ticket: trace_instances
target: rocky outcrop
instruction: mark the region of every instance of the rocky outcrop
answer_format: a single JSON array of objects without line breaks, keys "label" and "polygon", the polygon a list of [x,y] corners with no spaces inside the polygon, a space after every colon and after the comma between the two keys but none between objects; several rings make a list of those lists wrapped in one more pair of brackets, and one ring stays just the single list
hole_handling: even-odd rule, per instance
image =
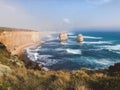
[{"label": "rocky outcrop", "polygon": [[77,37],[77,41],[80,42],[84,41],[83,35],[81,34],[80,33]]},{"label": "rocky outcrop", "polygon": [[40,33],[37,31],[23,30],[2,30],[4,31],[0,31],[0,43],[4,44],[6,48],[10,53],[11,51],[11,54],[15,55],[19,55],[23,50],[24,48],[30,45],[32,45],[40,42]]},{"label": "rocky outcrop", "polygon": [[65,32],[61,32],[59,35],[59,39],[60,43],[62,41],[67,41],[68,39],[67,33]]},{"label": "rocky outcrop", "polygon": [[12,71],[9,66],[4,65],[0,64],[0,76],[3,76],[4,74],[8,74],[12,73]]}]

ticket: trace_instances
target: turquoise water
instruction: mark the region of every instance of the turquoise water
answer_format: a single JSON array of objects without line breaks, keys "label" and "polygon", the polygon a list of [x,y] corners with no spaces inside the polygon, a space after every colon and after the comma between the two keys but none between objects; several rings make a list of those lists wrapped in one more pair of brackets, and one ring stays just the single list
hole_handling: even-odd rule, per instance
[{"label": "turquoise water", "polygon": [[[67,42],[63,42],[59,43],[57,39],[57,36],[59,35],[48,36],[44,38],[47,39],[51,39],[48,41],[41,45],[37,48],[33,50],[29,50],[29,52],[28,57],[32,60],[41,64],[41,63],[45,66],[50,69],[59,70],[63,69],[72,70],[76,70],[82,68],[98,69],[102,68],[106,68],[115,63],[120,62],[120,32],[116,32],[110,31],[111,32],[89,31],[74,31],[68,33],[69,40]],[[79,44],[76,40],[76,36],[79,34],[83,34],[84,36],[84,42],[80,43]]]}]

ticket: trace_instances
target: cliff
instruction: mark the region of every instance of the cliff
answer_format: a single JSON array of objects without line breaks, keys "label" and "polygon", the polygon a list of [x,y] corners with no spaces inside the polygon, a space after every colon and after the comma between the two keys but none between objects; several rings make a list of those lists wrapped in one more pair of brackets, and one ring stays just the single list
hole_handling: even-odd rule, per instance
[{"label": "cliff", "polygon": [[19,55],[22,50],[23,52],[24,47],[26,47],[30,45],[37,44],[35,43],[40,43],[40,33],[37,31],[32,31],[28,30],[30,31],[24,30],[1,30],[0,33],[0,44],[1,42],[4,46],[5,44],[6,49],[13,55]]},{"label": "cliff", "polygon": [[[1,40],[0,46],[0,90],[119,90],[120,88],[120,63],[114,64],[116,65],[111,66],[107,69],[96,70],[92,70],[85,68],[79,70],[75,70],[71,71],[65,70],[54,71],[54,70],[47,71],[37,70],[34,68],[29,69],[25,67],[25,63],[19,58],[16,56],[11,55],[6,49],[5,44],[7,47],[7,48],[13,45],[13,49],[15,45],[15,42],[17,42],[17,40],[21,40],[19,43],[18,47],[16,47],[17,50],[19,46],[20,47],[32,42],[33,40],[30,38],[34,35],[33,32],[37,33],[39,38],[39,32],[31,31],[30,30],[28,35],[27,31],[16,31],[12,30],[12,32],[10,31],[1,31],[0,34],[0,42]],[[43,35],[43,36],[50,32],[41,32],[40,36]],[[15,35],[14,37],[10,37],[10,35]],[[6,44],[8,40],[10,42],[7,44]],[[24,39],[22,42],[22,38]],[[37,42],[37,38],[36,41],[34,42]],[[4,43],[4,45],[2,44],[1,43]],[[26,41],[25,39],[26,37]]]}]

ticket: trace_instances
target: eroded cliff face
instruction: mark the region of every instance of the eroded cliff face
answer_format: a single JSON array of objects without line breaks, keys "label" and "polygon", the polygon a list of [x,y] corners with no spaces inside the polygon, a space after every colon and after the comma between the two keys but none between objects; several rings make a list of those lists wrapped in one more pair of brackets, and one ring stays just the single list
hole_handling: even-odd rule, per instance
[{"label": "eroded cliff face", "polygon": [[4,44],[9,52],[11,52],[11,54],[15,55],[19,55],[22,50],[23,52],[24,47],[25,47],[35,44],[40,43],[40,33],[36,31],[32,31],[22,30],[13,30],[9,31],[10,30],[6,31],[1,31],[0,34],[0,43]]}]

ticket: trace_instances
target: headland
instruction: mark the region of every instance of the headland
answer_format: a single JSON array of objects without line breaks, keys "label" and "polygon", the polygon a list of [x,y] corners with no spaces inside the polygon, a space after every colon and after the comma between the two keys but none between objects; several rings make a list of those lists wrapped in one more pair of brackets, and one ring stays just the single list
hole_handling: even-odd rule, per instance
[{"label": "headland", "polygon": [[[32,45],[40,41],[41,44],[42,40],[37,38],[37,37],[46,35],[46,32],[42,33],[42,31],[40,35],[37,34],[40,32],[36,31],[15,31],[13,30],[9,31],[1,29],[0,35],[2,35],[2,37],[0,37],[0,79],[0,90],[119,90],[120,88],[120,63],[118,63],[113,66],[111,66],[107,69],[91,70],[86,68],[78,70],[69,71],[65,70],[57,70],[59,71],[51,70],[49,71],[39,70],[35,68],[30,68],[28,69],[25,65],[25,64],[21,59],[16,56],[18,54],[19,56],[19,50],[22,51],[27,47]],[[17,45],[15,49],[16,49],[16,53],[12,53],[14,52],[14,46]],[[36,37],[36,39],[32,39],[32,37]],[[22,39],[26,39],[26,43],[24,40]],[[30,41],[29,42],[28,39],[29,38]],[[16,40],[20,40],[19,42]],[[22,44],[20,42],[21,40]],[[31,42],[33,43],[31,44],[30,42]],[[36,33],[35,35],[33,34]],[[37,35],[39,36],[34,36]],[[4,33],[5,31],[5,35]]]}]

